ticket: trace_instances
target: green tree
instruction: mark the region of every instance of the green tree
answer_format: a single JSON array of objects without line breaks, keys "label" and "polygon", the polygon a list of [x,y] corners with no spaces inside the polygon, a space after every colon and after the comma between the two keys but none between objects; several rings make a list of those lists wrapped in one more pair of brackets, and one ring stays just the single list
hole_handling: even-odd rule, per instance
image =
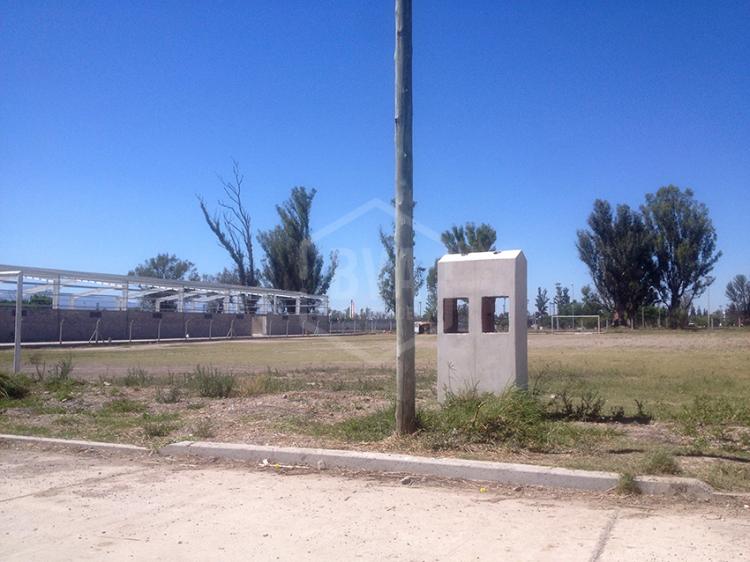
[{"label": "green tree", "polygon": [[587,314],[591,315],[596,314],[600,314],[601,310],[605,307],[596,291],[589,285],[585,285],[581,287],[581,314]]},{"label": "green tree", "polygon": [[[395,312],[395,265],[396,259],[395,242],[395,238],[393,234],[386,234],[381,227],[379,231],[379,238],[384,250],[386,254],[386,260],[380,271],[378,279],[378,289],[385,306],[386,312]],[[414,291],[416,295],[424,284],[424,276],[425,268],[419,265],[415,261],[413,278],[414,280]]]},{"label": "green tree", "polygon": [[710,274],[722,253],[716,249],[717,236],[706,205],[695,200],[693,191],[689,188],[682,192],[678,186],[661,187],[655,194],[647,194],[642,210],[647,227],[651,230],[654,239],[658,278],[656,286],[660,299],[667,307],[672,328],[678,325],[695,298],[699,297],[714,280]]},{"label": "green tree", "polygon": [[[460,227],[455,225],[441,234],[441,240],[449,254],[465,254],[476,252],[494,251],[497,237],[496,230],[488,224],[482,223],[478,226],[472,222],[468,222]],[[426,316],[434,322],[437,318],[437,261],[429,270],[427,276],[427,287]]]},{"label": "green tree", "polygon": [[735,317],[737,324],[741,324],[750,317],[750,281],[744,274],[737,274],[726,286],[725,294],[729,302],[728,312],[730,316]]},{"label": "green tree", "polygon": [[432,322],[437,322],[437,260],[435,260],[434,264],[428,269],[426,278],[427,294],[425,306],[425,319]]},{"label": "green tree", "polygon": [[565,315],[570,313],[570,308],[571,300],[568,287],[563,287],[559,282],[555,284],[555,295],[553,299],[556,309],[556,314],[561,315]]},{"label": "green tree", "polygon": [[202,274],[202,281],[205,283],[211,283],[235,285],[241,285],[240,279],[236,268],[230,269],[226,268],[216,274]]},{"label": "green tree", "polygon": [[204,199],[198,195],[199,205],[207,224],[221,246],[226,250],[234,264],[239,284],[246,286],[258,286],[258,273],[255,267],[251,217],[242,200],[242,186],[244,179],[237,161],[233,161],[233,181],[227,181],[220,176],[219,179],[222,184],[227,201],[219,201],[218,204],[222,211],[210,214]]},{"label": "green tree", "polygon": [[538,322],[548,315],[548,305],[550,301],[548,296],[547,289],[543,289],[540,287],[538,287],[537,294],[535,300],[535,306],[536,310],[535,315],[536,319]]},{"label": "green tree", "polygon": [[294,187],[288,200],[276,207],[280,222],[274,229],[258,233],[258,240],[265,253],[261,275],[264,282],[269,286],[280,289],[318,295],[326,294],[335,275],[338,259],[336,252],[331,253],[328,266],[324,269],[324,259],[311,237],[310,225],[312,203],[317,190],[303,187]]},{"label": "green tree", "polygon": [[474,252],[494,251],[497,236],[494,228],[484,222],[478,226],[472,222],[468,222],[462,226],[453,226],[441,234],[441,239],[449,254],[466,254]]},{"label": "green tree", "polygon": [[[128,275],[174,280],[184,280],[197,281],[201,279],[192,262],[180,259],[176,255],[165,253],[148,259],[128,272]],[[165,292],[152,293],[148,296],[140,299],[140,306],[145,310],[153,310],[157,299],[170,295],[173,291],[163,291]],[[177,304],[173,299],[160,304],[160,310],[176,310]]]},{"label": "green tree", "polygon": [[128,272],[128,275],[157,278],[162,279],[199,281],[200,277],[191,261],[179,259],[176,255],[172,254],[164,253],[148,259]]},{"label": "green tree", "polygon": [[29,305],[39,307],[51,307],[53,303],[52,297],[46,294],[42,294],[36,293],[31,296],[27,301]]},{"label": "green tree", "polygon": [[587,265],[593,282],[601,300],[607,308],[615,312],[615,323],[623,322],[626,316],[632,322],[639,307],[653,302],[654,297],[653,286],[657,278],[654,259],[654,241],[652,232],[646,225],[641,215],[626,205],[618,205],[614,216],[610,204],[606,201],[598,199],[594,202],[594,208],[588,219],[589,230],[578,230],[577,235],[577,247],[580,259]]}]

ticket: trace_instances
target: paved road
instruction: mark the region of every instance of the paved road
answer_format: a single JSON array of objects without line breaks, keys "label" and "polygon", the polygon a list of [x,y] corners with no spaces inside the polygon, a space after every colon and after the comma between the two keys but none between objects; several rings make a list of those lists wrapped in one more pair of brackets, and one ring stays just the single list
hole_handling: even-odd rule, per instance
[{"label": "paved road", "polygon": [[193,465],[157,459],[64,452],[0,445],[0,558],[7,560],[189,560],[387,560],[628,560],[750,560],[750,512],[733,507],[650,503],[645,507],[580,496],[556,497],[552,494],[489,490],[483,493],[478,486],[419,484],[404,486],[393,480],[348,477],[331,473],[281,474],[242,466],[204,463]]}]

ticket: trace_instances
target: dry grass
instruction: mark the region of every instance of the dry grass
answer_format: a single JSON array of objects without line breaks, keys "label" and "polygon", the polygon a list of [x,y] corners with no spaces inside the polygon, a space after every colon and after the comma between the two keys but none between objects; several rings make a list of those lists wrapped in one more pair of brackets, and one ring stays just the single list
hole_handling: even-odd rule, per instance
[{"label": "dry grass", "polygon": [[[478,417],[473,411],[439,411],[435,399],[435,336],[418,337],[418,400],[426,430],[414,437],[393,438],[394,340],[390,335],[161,345],[24,352],[31,378],[35,363],[51,365],[71,357],[74,378],[61,387],[50,388],[50,381],[31,382],[31,394],[19,400],[0,400],[0,432],[73,437],[157,445],[176,440],[204,436],[220,441],[257,442],[285,445],[352,447],[377,450],[449,455],[614,471],[624,474],[677,472],[700,477],[724,489],[750,491],[750,409],[745,403],[750,393],[750,332],[732,331],[711,333],[629,332],[599,335],[530,336],[529,344],[530,376],[546,412],[561,414],[544,422],[544,448],[533,440],[504,440],[505,422],[484,404]],[[202,397],[194,381],[198,363],[234,378],[231,391]],[[605,401],[580,416],[570,415],[560,397],[563,391],[575,414],[585,396]],[[620,423],[637,414],[650,413],[655,421],[649,424]],[[463,431],[485,427],[492,429],[492,440]],[[446,425],[455,412],[459,412],[458,434]],[[9,362],[9,353],[0,351],[0,364]]]}]

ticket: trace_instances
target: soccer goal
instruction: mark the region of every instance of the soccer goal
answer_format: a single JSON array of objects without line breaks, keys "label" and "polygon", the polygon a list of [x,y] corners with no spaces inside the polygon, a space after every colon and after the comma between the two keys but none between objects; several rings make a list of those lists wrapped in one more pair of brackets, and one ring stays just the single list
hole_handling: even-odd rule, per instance
[{"label": "soccer goal", "polygon": [[600,315],[552,315],[550,318],[551,333],[560,332],[597,333],[601,333],[601,319]]}]

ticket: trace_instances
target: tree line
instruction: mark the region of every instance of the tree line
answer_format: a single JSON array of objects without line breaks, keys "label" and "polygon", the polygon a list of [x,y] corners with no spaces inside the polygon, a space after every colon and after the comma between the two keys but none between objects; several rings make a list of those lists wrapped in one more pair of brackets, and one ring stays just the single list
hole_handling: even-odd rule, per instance
[{"label": "tree line", "polygon": [[[572,300],[567,287],[556,283],[553,295],[539,286],[534,302],[534,316],[539,324],[550,314],[550,305],[559,314],[599,314],[605,311],[611,313],[613,323],[634,325],[638,311],[653,310],[662,305],[666,308],[667,320],[672,327],[685,326],[695,302],[715,280],[711,273],[722,254],[717,248],[717,236],[706,205],[696,200],[692,190],[669,185],[645,196],[645,202],[636,210],[624,203],[613,207],[607,200],[595,199],[586,227],[576,232],[576,247],[579,257],[588,268],[593,284],[581,287],[581,302]],[[300,186],[292,188],[289,198],[275,207],[280,222],[274,228],[256,233],[243,194],[243,176],[235,160],[230,181],[219,177],[224,193],[213,213],[202,196],[198,195],[198,204],[206,224],[231,261],[233,266],[215,274],[199,274],[192,262],[167,253],[150,258],[130,271],[131,275],[265,287],[316,294],[327,294],[338,264],[336,251],[331,253],[327,262],[312,239],[310,227],[315,190]],[[490,224],[468,222],[463,225],[454,225],[441,233],[441,240],[447,253],[463,254],[496,250],[497,232]],[[378,276],[378,288],[387,315],[395,310],[395,249],[393,233],[380,229],[378,235],[386,257]],[[750,282],[745,275],[737,275],[727,285],[725,294],[729,302],[727,313],[731,321],[741,325],[750,319]],[[437,264],[437,259],[430,268],[414,263],[415,293],[426,285],[427,293],[423,319],[433,321],[437,320]],[[259,265],[255,256],[256,241],[263,253]]]},{"label": "tree line", "polygon": [[[638,313],[655,319],[661,316],[661,306],[666,309],[666,322],[672,327],[684,327],[696,312],[694,301],[701,296],[715,280],[711,273],[722,254],[717,248],[717,235],[706,205],[696,200],[692,190],[669,185],[647,195],[638,210],[621,203],[614,208],[608,201],[596,199],[587,222],[588,228],[577,231],[576,246],[579,256],[588,269],[594,286],[584,285],[580,290],[581,301],[573,300],[567,287],[557,283],[552,294],[539,286],[534,302],[534,317],[538,323],[550,315],[550,307],[554,306],[556,313],[566,315],[592,315],[610,312],[614,324],[635,324]],[[497,234],[493,227],[485,223],[478,225],[470,222],[460,226],[454,225],[440,235],[447,253],[462,254],[495,250]],[[750,318],[750,282],[745,275],[737,275],[726,287],[728,321],[741,324]],[[380,230],[380,239],[387,257],[379,275],[379,291],[387,311],[393,310],[393,282],[395,259],[392,236]],[[427,299],[423,319],[435,321],[437,316],[437,261],[428,270],[416,263],[414,277],[417,290],[427,285]]]}]

